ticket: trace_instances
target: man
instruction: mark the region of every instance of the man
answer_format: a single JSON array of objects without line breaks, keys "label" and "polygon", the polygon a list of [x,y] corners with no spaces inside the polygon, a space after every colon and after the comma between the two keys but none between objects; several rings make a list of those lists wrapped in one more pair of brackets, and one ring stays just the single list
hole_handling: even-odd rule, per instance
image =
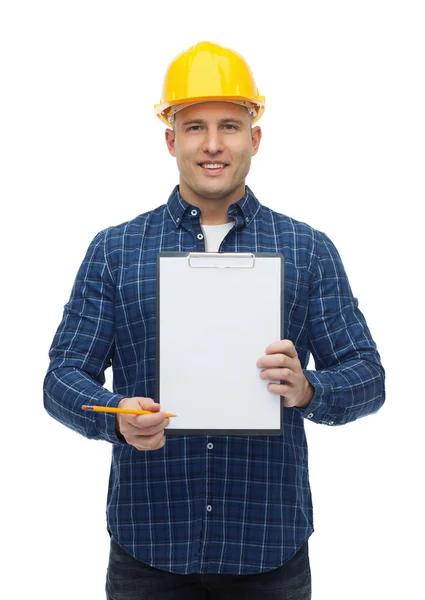
[{"label": "man", "polygon": [[[126,223],[100,232],[94,239],[83,262],[50,351],[51,362],[45,382],[45,408],[55,418],[88,438],[103,439],[114,444],[107,507],[107,523],[112,542],[106,587],[108,599],[281,599],[304,600],[312,597],[307,541],[313,530],[304,418],[329,425],[340,425],[377,411],[384,401],[384,373],[374,341],[353,296],[339,255],[326,234],[262,206],[244,182],[260,145],[261,129],[256,124],[264,109],[264,98],[259,95],[246,61],[231,50],[204,41],[178,56],[168,68],[161,103],[155,107],[158,117],[171,127],[164,132],[169,153],[176,158],[180,178],[167,203]],[[253,367],[285,404],[284,436],[165,436],[169,420],[154,401],[156,349],[156,256],[159,251],[206,251],[228,252],[282,252],[285,257],[285,340],[272,340]],[[140,416],[81,411],[82,404],[150,410],[152,414]],[[114,375],[114,393],[104,390],[104,370],[112,364]],[[306,370],[312,352],[317,370]]]}]

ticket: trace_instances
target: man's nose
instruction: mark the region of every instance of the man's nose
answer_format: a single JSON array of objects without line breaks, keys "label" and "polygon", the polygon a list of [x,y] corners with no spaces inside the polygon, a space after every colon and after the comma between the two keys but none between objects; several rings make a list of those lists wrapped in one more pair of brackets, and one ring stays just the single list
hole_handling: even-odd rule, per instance
[{"label": "man's nose", "polygon": [[206,131],[204,140],[203,149],[206,152],[210,154],[216,154],[224,149],[223,139],[219,130],[211,128]]}]

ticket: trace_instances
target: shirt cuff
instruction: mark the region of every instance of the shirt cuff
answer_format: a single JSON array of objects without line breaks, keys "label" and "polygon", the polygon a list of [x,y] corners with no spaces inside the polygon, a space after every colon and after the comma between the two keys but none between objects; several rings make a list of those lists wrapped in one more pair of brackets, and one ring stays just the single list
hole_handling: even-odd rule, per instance
[{"label": "shirt cuff", "polygon": [[[94,420],[95,427],[101,438],[113,444],[127,445],[125,438],[117,431],[116,424],[116,413],[109,413],[97,411],[88,412]],[[94,396],[92,406],[99,405],[116,408],[121,400],[127,396],[112,393],[104,389],[99,393]]]},{"label": "shirt cuff", "polygon": [[329,421],[328,412],[330,404],[332,389],[326,374],[311,370],[302,369],[305,376],[314,388],[314,394],[312,400],[306,407],[298,410],[303,417],[314,422],[322,424],[333,425],[333,421]]}]

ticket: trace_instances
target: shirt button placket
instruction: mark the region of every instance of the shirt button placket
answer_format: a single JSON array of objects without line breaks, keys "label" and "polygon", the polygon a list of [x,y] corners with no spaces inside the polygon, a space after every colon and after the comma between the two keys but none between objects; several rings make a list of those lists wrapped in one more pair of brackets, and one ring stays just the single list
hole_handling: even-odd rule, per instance
[{"label": "shirt button placket", "polygon": [[198,219],[194,218],[199,216],[199,212],[197,209],[193,208],[190,212],[190,214],[193,218],[194,231],[196,235],[196,239],[198,240],[198,246],[197,251],[205,251],[205,242],[201,244],[199,244],[199,242],[203,242],[204,238],[204,236],[199,230],[200,228]]},{"label": "shirt button placket", "polygon": [[[206,445],[207,449],[207,452],[212,452],[210,451],[214,448],[214,444],[213,443],[209,441]],[[207,513],[211,513],[212,509],[211,503],[206,506],[206,509]],[[209,465],[209,461],[207,459],[207,461]]]}]

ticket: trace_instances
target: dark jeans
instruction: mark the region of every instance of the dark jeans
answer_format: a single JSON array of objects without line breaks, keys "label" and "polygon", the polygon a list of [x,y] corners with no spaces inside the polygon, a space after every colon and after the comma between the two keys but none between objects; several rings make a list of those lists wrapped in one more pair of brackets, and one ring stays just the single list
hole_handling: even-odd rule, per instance
[{"label": "dark jeans", "polygon": [[181,575],[153,568],[131,557],[112,538],[106,584],[106,600],[262,600],[311,600],[311,580],[307,541],[293,558],[281,567],[271,571],[252,575],[193,574]]}]

